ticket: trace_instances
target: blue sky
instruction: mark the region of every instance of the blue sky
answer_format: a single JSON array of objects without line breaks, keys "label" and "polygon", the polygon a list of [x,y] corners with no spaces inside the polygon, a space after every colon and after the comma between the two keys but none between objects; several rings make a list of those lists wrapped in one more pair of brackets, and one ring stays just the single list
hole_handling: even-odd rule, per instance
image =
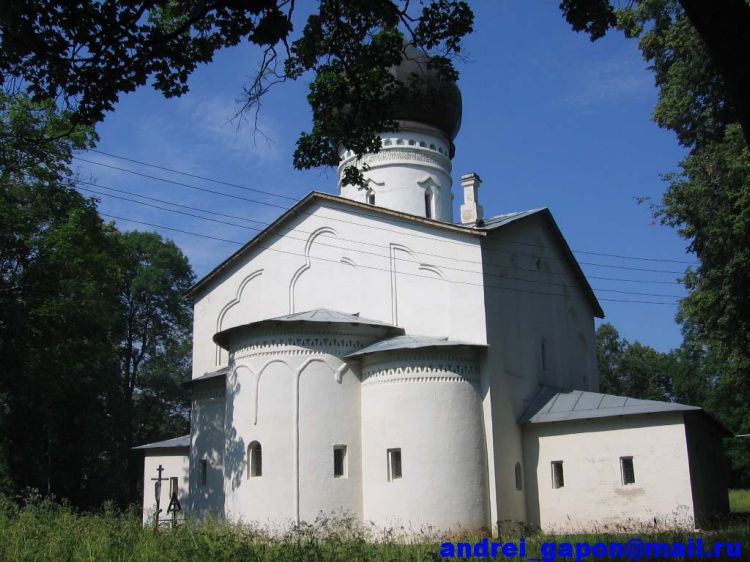
[{"label": "blue sky", "polygon": [[[637,205],[635,198],[642,195],[659,202],[665,186],[659,175],[675,170],[684,153],[671,132],[659,129],[649,118],[657,98],[653,77],[634,42],[616,34],[594,43],[571,30],[554,2],[471,1],[476,17],[475,32],[466,40],[466,61],[458,63],[463,101],[463,126],[455,142],[454,185],[457,206],[462,198],[456,188],[458,176],[474,171],[483,178],[480,197],[486,216],[538,207],[549,207],[573,250],[672,260],[694,261],[673,229],[653,223],[648,204]],[[291,157],[298,134],[311,126],[305,79],[278,87],[264,100],[259,123],[262,134],[255,134],[251,122],[232,121],[242,89],[258,64],[258,51],[247,45],[219,52],[214,62],[199,69],[190,80],[191,93],[176,99],[165,99],[148,87],[125,96],[99,127],[99,150],[215,179],[299,198],[313,189],[336,193],[335,170],[295,171]],[[665,351],[680,344],[680,330],[674,319],[677,306],[611,302],[604,299],[676,302],[675,298],[625,295],[608,290],[684,296],[678,274],[634,269],[682,272],[685,264],[613,258],[579,253],[578,258],[602,302],[607,318],[625,336]],[[188,205],[266,222],[274,219],[282,210],[191,190],[78,160],[75,168],[82,180]],[[240,242],[251,238],[255,231],[165,212],[100,195],[101,212]],[[230,243],[161,230],[183,249],[200,278],[238,247]],[[81,158],[256,199],[286,207],[291,200],[258,195],[125,162],[96,153],[82,153]],[[150,228],[129,222],[117,221],[120,229]],[[592,277],[632,279],[639,282],[613,281]]]}]

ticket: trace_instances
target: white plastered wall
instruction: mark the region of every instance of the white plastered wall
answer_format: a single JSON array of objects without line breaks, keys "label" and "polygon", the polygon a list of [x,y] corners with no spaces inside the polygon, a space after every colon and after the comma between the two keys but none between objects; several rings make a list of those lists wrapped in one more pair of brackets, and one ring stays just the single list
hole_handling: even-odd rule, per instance
[{"label": "white plastered wall", "polygon": [[[682,412],[645,415],[638,415],[530,425],[524,426],[525,480],[529,522],[548,532],[563,532],[635,529],[655,523],[693,527],[693,509],[688,454]],[[633,457],[635,484],[623,485],[619,459],[625,456]],[[561,489],[552,486],[552,461],[563,461],[564,485]]]},{"label": "white plastered wall", "polygon": [[[226,430],[225,479],[226,515],[231,519],[258,522],[282,529],[292,521],[313,521],[319,513],[351,515],[360,521],[362,516],[360,409],[360,384],[358,373],[341,360],[342,356],[362,348],[386,334],[382,328],[291,324],[281,327],[251,329],[231,343],[232,372],[228,380]],[[254,440],[261,444],[263,458],[262,477],[248,476],[248,447]],[[342,477],[333,477],[333,446],[346,446],[346,474]]]},{"label": "white plastered wall", "polygon": [[[482,407],[479,392],[479,371],[475,354],[451,349],[379,353],[364,360],[362,369],[363,517],[383,528],[406,526],[416,534],[422,529],[479,531],[490,527]],[[389,480],[388,449],[401,449],[402,478]]]},{"label": "white plastered wall", "polygon": [[227,364],[228,354],[220,351],[211,338],[219,330],[267,318],[319,308],[328,308],[402,326],[408,333],[452,338],[477,343],[486,343],[483,316],[482,260],[478,236],[424,226],[369,211],[352,210],[334,202],[314,201],[255,249],[228,269],[196,296],[194,311],[193,378]]},{"label": "white plastered wall", "polygon": [[151,449],[145,451],[144,466],[143,509],[144,524],[153,524],[156,507],[154,482],[150,479],[158,477],[158,466],[163,466],[162,478],[168,479],[162,482],[160,497],[160,508],[162,512],[159,519],[165,519],[172,516],[166,513],[170,502],[170,478],[178,477],[178,498],[183,511],[179,515],[180,519],[184,517],[185,511],[188,506],[189,464],[188,449]]},{"label": "white plastered wall", "polygon": [[[362,160],[357,160],[351,151],[339,151],[343,159],[339,166],[339,177],[340,193],[342,197],[362,202],[368,202],[368,194],[375,195],[375,205],[423,217],[427,216],[426,192],[431,194],[429,217],[453,224],[451,161],[449,157],[451,143],[439,130],[415,123],[401,123],[406,126],[399,131],[381,134],[381,148],[378,153],[365,155]],[[342,173],[347,166],[357,165],[360,169],[365,164],[369,167],[363,173],[368,186],[342,185]]]},{"label": "white plastered wall", "polygon": [[[488,349],[486,360],[482,365],[483,379],[487,381],[484,395],[485,412],[491,411],[492,428],[489,432],[488,457],[495,468],[490,474],[491,508],[493,522],[500,523],[527,521],[525,489],[517,490],[515,483],[515,464],[523,461],[522,438],[518,420],[542,384],[563,388],[599,391],[596,367],[594,312],[559,244],[543,217],[536,215],[492,232],[482,241]],[[546,358],[542,360],[542,344],[543,340]]]},{"label": "white plastered wall", "polygon": [[[212,381],[201,383],[193,388],[193,397],[191,415],[191,433],[189,495],[191,513],[199,517],[211,516],[218,517],[224,516],[223,469],[225,432],[224,428],[225,410],[225,381],[222,377]],[[206,478],[205,483],[201,481],[201,461],[206,462]]]}]

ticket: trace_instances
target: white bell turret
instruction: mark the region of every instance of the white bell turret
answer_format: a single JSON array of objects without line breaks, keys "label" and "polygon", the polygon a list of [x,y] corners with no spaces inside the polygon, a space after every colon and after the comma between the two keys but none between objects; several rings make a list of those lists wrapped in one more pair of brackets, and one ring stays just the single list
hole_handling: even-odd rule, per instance
[{"label": "white bell turret", "polygon": [[[396,110],[395,116],[399,124],[399,131],[381,133],[381,147],[379,153],[367,154],[358,160],[353,152],[343,147],[339,151],[339,189],[342,197],[444,222],[453,223],[451,160],[455,149],[453,143],[461,124],[461,94],[455,82],[442,80],[435,69],[429,67],[429,56],[407,45],[405,59],[394,71],[396,78],[407,84],[416,75],[420,77],[420,98],[412,100]],[[367,186],[344,185],[342,181],[344,170],[353,164],[361,169],[364,163],[368,169],[363,171]]]}]

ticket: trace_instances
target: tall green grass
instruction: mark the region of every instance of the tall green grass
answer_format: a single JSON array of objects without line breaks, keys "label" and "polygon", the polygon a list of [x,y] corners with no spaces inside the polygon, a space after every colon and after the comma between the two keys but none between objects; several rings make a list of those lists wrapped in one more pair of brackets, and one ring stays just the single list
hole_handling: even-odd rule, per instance
[{"label": "tall green grass", "polygon": [[[21,508],[11,504],[0,504],[0,561],[128,562],[257,561],[421,561],[440,560],[440,538],[429,534],[407,540],[402,530],[396,529],[374,540],[372,535],[350,518],[320,518],[313,523],[300,525],[281,533],[272,533],[252,526],[233,524],[222,521],[188,522],[175,529],[163,528],[156,534],[152,528],[143,527],[140,513],[135,510],[123,513],[108,507],[97,513],[79,513],[69,507],[59,505],[47,500],[35,499]],[[546,541],[622,542],[631,536],[611,533],[547,536],[536,533],[526,537],[529,557],[538,555],[540,544]],[[717,530],[700,533],[709,544],[718,541],[741,542],[750,549],[750,525],[747,518],[735,517]],[[692,533],[675,531],[647,532],[637,534],[645,540],[673,542],[696,536]],[[494,540],[516,541],[525,534],[521,529],[505,531],[505,536]],[[448,537],[446,540],[473,542],[483,537]]]},{"label": "tall green grass", "polygon": [[730,490],[729,493],[730,511],[737,513],[750,513],[750,490],[746,489],[738,489],[734,490]]}]

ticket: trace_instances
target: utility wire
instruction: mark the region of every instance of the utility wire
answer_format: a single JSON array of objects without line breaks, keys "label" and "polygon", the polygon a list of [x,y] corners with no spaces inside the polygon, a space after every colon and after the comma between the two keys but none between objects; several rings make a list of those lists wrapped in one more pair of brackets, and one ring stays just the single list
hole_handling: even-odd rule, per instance
[{"label": "utility wire", "polygon": [[[262,201],[224,192],[200,187],[124,168],[75,156],[77,160],[130,174],[212,194],[276,208],[286,211],[290,208],[279,204]],[[376,226],[334,217],[326,217],[330,220],[383,231],[397,232],[403,235],[433,240],[431,237],[412,233],[400,232]],[[684,274],[684,271],[657,270],[600,264],[584,262],[578,262],[583,264],[622,269],[630,269],[638,271],[645,271],[659,273]],[[493,248],[486,251],[502,253],[513,253],[536,258],[540,256]],[[631,259],[629,257],[613,254],[598,253],[595,255],[614,257],[622,259]],[[679,260],[665,260],[658,258],[636,258],[651,261],[673,262]],[[266,194],[271,192],[242,187],[245,189]],[[368,218],[365,213],[350,211],[356,215]],[[442,240],[447,243],[461,244],[462,243],[451,240]],[[302,215],[314,216],[313,214],[302,211],[298,213]],[[549,249],[548,246],[532,244],[531,245]],[[515,243],[517,242],[504,240],[503,243]],[[529,245],[528,243],[518,242],[523,245]],[[593,253],[589,252],[578,251],[578,253]],[[286,197],[295,201],[297,199]],[[560,259],[552,257],[548,259]]]},{"label": "utility wire", "polygon": [[[185,212],[127,198],[95,191],[87,188],[78,188],[82,191],[103,195],[157,209],[204,220],[251,230],[260,230],[255,228],[230,222]],[[444,269],[496,278],[503,280],[510,280],[578,289],[578,287],[546,280],[542,281],[496,274],[480,271],[473,271],[447,266],[438,266]],[[388,255],[349,248],[318,242],[321,246],[325,246],[347,251],[351,251],[375,256],[382,259],[391,259],[420,265],[419,261],[406,259]],[[597,291],[639,296],[644,296],[670,298],[684,298],[680,295],[645,293],[612,289],[592,288]],[[305,238],[272,233],[275,236],[281,239],[287,238],[305,243]]]},{"label": "utility wire", "polygon": [[[238,245],[244,245],[244,242],[216,237],[157,224],[123,217],[111,214],[100,212],[100,215],[110,218],[177,232],[190,235],[221,241]],[[547,296],[561,297],[576,296],[553,293],[546,293],[506,287],[502,287],[486,284],[481,284],[464,281],[441,279],[443,282],[504,290],[515,292]],[[256,247],[267,250],[302,257],[339,264],[339,261],[318,256],[308,256],[298,253],[265,246],[259,244]],[[647,304],[675,306],[678,303],[670,302],[665,302],[611,299],[603,298],[598,300],[610,302]],[[389,269],[379,268],[374,266],[358,265],[357,267],[385,272],[391,274],[393,272]],[[435,277],[405,272],[399,272],[400,275],[404,275],[435,280]]]},{"label": "utility wire", "polygon": [[182,171],[151,163],[148,163],[134,159],[106,152],[96,149],[89,149],[89,151],[114,158],[165,171],[197,179],[248,191],[293,201],[294,202],[298,201],[298,198],[281,194],[245,186],[238,184],[232,183]]},{"label": "utility wire", "polygon": [[[79,183],[144,199],[203,213],[250,222],[263,225],[264,228],[251,227],[234,223],[218,221],[231,226],[262,232],[270,223],[250,219],[236,215],[227,214],[174,202],[174,201],[150,197],[133,192],[91,182],[79,180]],[[502,264],[491,264],[425,252],[418,252],[423,255],[472,264],[501,268],[506,266]],[[590,278],[609,281],[620,281],[646,283],[669,284],[682,285],[682,283],[674,281],[656,281],[590,276]],[[368,246],[377,247],[389,250],[389,246],[338,237],[337,240]],[[79,189],[100,195],[108,196],[144,205],[143,202],[117,196],[107,193],[98,192],[94,190],[85,188]],[[291,233],[297,232],[308,236],[313,233],[297,229],[278,227],[280,231]],[[536,269],[526,268],[519,266],[512,266],[517,269],[538,274],[545,273]],[[346,250],[360,251],[335,245],[325,244],[321,242],[321,244]],[[560,276],[567,275],[567,272],[552,271],[547,273]],[[199,216],[196,218],[205,218]]]},{"label": "utility wire", "polygon": [[[89,149],[91,152],[137,164],[197,179],[253,192],[261,193],[270,196],[287,199],[296,202],[298,198],[276,193],[270,191],[247,187],[242,185],[215,179],[186,172],[172,168],[143,161],[95,149]],[[577,253],[624,259],[687,264],[688,265],[696,265],[696,262],[692,261],[624,255],[580,250],[572,250]],[[508,243],[534,247],[547,247],[543,245],[517,241],[503,241]]]}]

